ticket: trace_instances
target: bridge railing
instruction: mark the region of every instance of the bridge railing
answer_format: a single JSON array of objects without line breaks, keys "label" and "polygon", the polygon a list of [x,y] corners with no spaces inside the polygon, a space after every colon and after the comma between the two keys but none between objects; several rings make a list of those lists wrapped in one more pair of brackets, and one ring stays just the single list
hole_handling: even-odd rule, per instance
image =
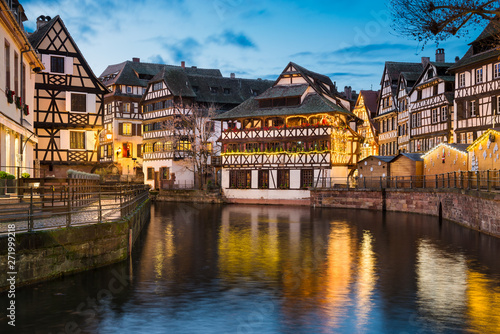
[{"label": "bridge railing", "polygon": [[449,188],[480,191],[487,192],[500,191],[500,170],[486,170],[484,171],[473,171],[453,172],[434,175],[402,176],[380,177],[360,177],[338,178],[319,178],[315,180],[314,189],[369,189],[373,190],[388,189],[444,189]]},{"label": "bridge railing", "polygon": [[102,185],[91,180],[71,179],[52,179],[48,181],[41,182],[37,179],[30,179],[18,188],[17,196],[0,196],[0,233],[6,232],[9,225],[14,224],[17,232],[61,228],[79,225],[118,221],[132,212],[149,198],[149,187],[144,185],[131,185],[127,184],[111,185]]}]

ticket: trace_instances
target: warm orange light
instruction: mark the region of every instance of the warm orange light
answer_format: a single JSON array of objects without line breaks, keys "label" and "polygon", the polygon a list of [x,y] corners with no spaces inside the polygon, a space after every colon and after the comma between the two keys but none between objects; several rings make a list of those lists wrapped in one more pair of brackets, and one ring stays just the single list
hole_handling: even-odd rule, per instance
[{"label": "warm orange light", "polygon": [[107,133],[106,135],[106,139],[109,140],[113,139],[112,138],[112,134],[111,133]]}]

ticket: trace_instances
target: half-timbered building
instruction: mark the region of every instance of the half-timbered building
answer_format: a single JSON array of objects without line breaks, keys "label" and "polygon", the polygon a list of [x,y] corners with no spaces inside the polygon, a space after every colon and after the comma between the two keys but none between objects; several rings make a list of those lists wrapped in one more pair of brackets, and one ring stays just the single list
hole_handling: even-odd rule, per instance
[{"label": "half-timbered building", "polygon": [[411,131],[410,138],[410,152],[419,153],[425,152],[441,142],[453,142],[452,120],[454,87],[454,76],[447,74],[447,71],[453,63],[444,63],[444,49],[437,49],[436,58],[436,62],[431,62],[427,63],[409,94],[410,94],[410,127]]},{"label": "half-timbered building", "polygon": [[397,125],[398,151],[402,153],[410,152],[409,144],[410,142],[410,127],[409,116],[410,100],[409,93],[420,75],[420,72],[401,72],[398,83],[397,98]]},{"label": "half-timbered building", "polygon": [[[408,88],[408,82],[401,86],[400,76],[403,72],[408,74],[413,73],[422,73],[422,63],[413,63],[391,62],[387,61],[385,65],[381,82],[381,92],[379,96],[377,111],[377,115],[375,119],[378,123],[379,133],[378,141],[379,141],[381,155],[394,155],[398,154],[398,115],[399,111],[398,102],[398,97],[404,100],[404,95],[397,94],[402,90]],[[400,124],[404,124],[403,118]],[[403,114],[405,109],[403,108]]]},{"label": "half-timbered building", "polygon": [[488,129],[500,124],[500,50],[498,46],[498,20],[489,24],[476,40],[472,42],[466,54],[457,62],[449,68],[449,72],[455,76],[454,125],[455,142],[470,144],[479,137]]},{"label": "half-timbered building", "polygon": [[104,97],[104,129],[101,133],[99,140],[99,160],[103,165],[106,173],[112,173],[116,170],[123,180],[131,181],[135,179],[143,181],[142,160],[142,110],[140,106],[140,102],[146,90],[148,82],[166,65],[140,62],[140,58],[133,58],[132,60],[108,66],[98,78],[108,88],[109,92]]},{"label": "half-timbered building", "polygon": [[363,139],[363,143],[360,149],[360,154],[358,160],[361,160],[372,155],[378,155],[379,148],[378,141],[378,133],[377,124],[372,120],[376,116],[378,96],[379,92],[370,90],[361,90],[359,94],[355,105],[353,111],[354,114],[364,122],[357,126],[357,132]]},{"label": "half-timbered building", "polygon": [[357,122],[362,121],[349,110],[350,106],[349,101],[339,97],[330,78],[308,70],[294,63],[289,63],[271,88],[255,97],[249,99],[237,107],[216,117],[222,124],[222,186],[225,195],[230,201],[249,202],[284,203],[288,200],[305,203],[310,194],[308,188],[319,182],[347,183],[347,179],[355,170],[362,137],[354,130]]},{"label": "half-timbered building", "polygon": [[[210,119],[199,119],[209,128],[208,133],[210,138],[205,138],[203,143],[194,142],[203,137],[201,133],[187,133],[183,136],[172,137],[172,130],[168,126],[171,120],[181,116],[179,113],[191,113],[191,107],[201,109],[215,109],[217,113],[223,112],[235,107],[251,96],[260,94],[272,85],[270,81],[258,79],[257,80],[236,78],[232,73],[230,77],[223,77],[219,69],[203,69],[195,67],[186,67],[183,63],[182,66],[165,65],[162,69],[149,83],[141,103],[143,110],[143,167],[145,174],[145,182],[156,188],[181,186],[198,186],[201,181],[196,179],[197,172],[196,167],[188,160],[193,159],[194,146],[202,147],[213,155],[217,154],[219,150],[217,140],[220,135],[220,127]],[[210,174],[208,166],[200,166],[207,169]]]},{"label": "half-timbered building", "polygon": [[37,30],[29,36],[30,43],[40,56],[46,69],[36,75],[35,92],[34,96],[35,104],[33,109],[35,117],[34,122],[36,133],[39,139],[35,151],[35,160],[39,162],[42,169],[47,171],[47,175],[66,176],[67,169],[74,169],[89,172],[95,168],[98,162],[97,153],[97,137],[102,128],[104,106],[103,102],[104,96],[107,90],[94,74],[59,16],[52,18],[41,15],[37,20]]},{"label": "half-timbered building", "polygon": [[33,162],[33,150],[38,138],[34,132],[33,123],[33,95],[35,79],[35,72],[42,69],[43,65],[30,44],[24,32],[23,22],[27,20],[24,10],[18,1],[0,1],[0,36],[3,41],[3,50],[0,54],[1,82],[0,86],[3,93],[0,98],[0,171],[4,171],[19,177],[18,173],[26,172],[34,177]]}]

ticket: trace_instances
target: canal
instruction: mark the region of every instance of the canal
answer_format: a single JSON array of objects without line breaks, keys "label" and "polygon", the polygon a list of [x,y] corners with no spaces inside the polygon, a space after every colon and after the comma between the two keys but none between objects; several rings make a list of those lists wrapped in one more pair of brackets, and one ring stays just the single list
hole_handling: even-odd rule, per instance
[{"label": "canal", "polygon": [[[409,214],[299,207],[177,204],[157,203],[152,209],[152,218],[136,245],[130,260],[111,266],[18,289],[16,295],[16,328],[8,327],[4,311],[0,313],[2,333],[242,333],[500,333],[500,240],[432,217]],[[3,311],[6,307],[7,296],[3,293],[0,298]]]}]

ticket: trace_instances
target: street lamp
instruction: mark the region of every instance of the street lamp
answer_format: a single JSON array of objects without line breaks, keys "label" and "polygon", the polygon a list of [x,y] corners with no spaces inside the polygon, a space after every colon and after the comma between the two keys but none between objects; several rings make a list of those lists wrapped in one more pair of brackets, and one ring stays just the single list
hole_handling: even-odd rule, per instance
[{"label": "street lamp", "polygon": [[117,155],[117,159],[119,155],[122,151],[121,147],[119,147],[116,153]]},{"label": "street lamp", "polygon": [[106,138],[107,140],[111,140],[112,138],[112,133],[106,133]]}]

